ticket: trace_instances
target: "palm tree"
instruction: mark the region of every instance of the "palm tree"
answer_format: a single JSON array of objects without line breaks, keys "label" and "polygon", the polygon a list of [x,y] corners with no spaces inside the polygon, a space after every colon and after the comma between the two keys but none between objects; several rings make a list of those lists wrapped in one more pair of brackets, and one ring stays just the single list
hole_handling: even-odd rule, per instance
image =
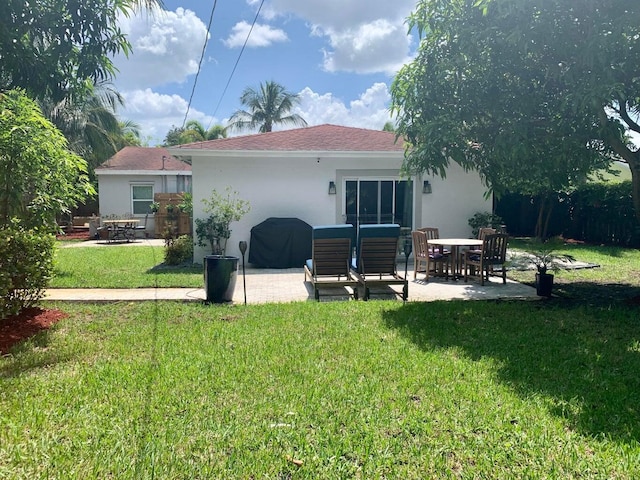
[{"label": "palm tree", "polygon": [[213,125],[207,132],[206,139],[208,140],[212,140],[216,139],[225,138],[227,137],[227,132],[225,127],[221,125]]},{"label": "palm tree", "polygon": [[94,168],[109,158],[126,145],[141,145],[139,125],[129,120],[119,120],[115,112],[119,106],[123,105],[122,96],[107,82],[96,85],[83,97],[67,98],[57,103],[53,102],[49,99],[44,99],[39,102],[43,112],[64,135],[68,139],[70,149],[88,161],[92,179]]},{"label": "palm tree", "polygon": [[241,130],[246,129],[251,130],[258,129],[260,133],[271,132],[275,124],[307,126],[307,122],[299,115],[290,113],[293,107],[300,102],[299,95],[286,91],[285,87],[273,81],[268,81],[260,86],[259,90],[249,87],[244,90],[240,99],[241,103],[246,106],[249,110],[237,110],[230,119],[230,123],[227,128]]},{"label": "palm tree", "polygon": [[214,125],[209,130],[205,130],[204,126],[197,120],[189,120],[181,130],[174,127],[175,134],[170,138],[169,132],[167,135],[167,139],[165,139],[165,144],[173,145],[197,142],[208,140],[212,140],[220,138],[226,138],[227,135],[225,127],[221,125]]}]

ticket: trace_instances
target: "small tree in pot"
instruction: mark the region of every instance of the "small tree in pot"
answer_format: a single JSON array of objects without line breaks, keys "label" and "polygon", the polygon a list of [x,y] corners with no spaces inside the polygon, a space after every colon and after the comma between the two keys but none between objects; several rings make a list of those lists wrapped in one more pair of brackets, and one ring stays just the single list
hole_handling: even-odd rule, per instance
[{"label": "small tree in pot", "polygon": [[213,190],[209,198],[201,200],[205,206],[204,211],[209,215],[204,219],[197,218],[195,221],[196,225],[196,236],[198,240],[198,245],[203,247],[210,246],[212,255],[225,255],[226,245],[228,239],[231,235],[230,224],[234,221],[238,221],[251,209],[248,201],[237,198],[237,192],[233,191],[228,187],[223,195],[215,190]]},{"label": "small tree in pot", "polygon": [[531,251],[512,257],[510,263],[517,268],[525,269],[531,266],[536,267],[536,285],[537,295],[549,297],[552,292],[554,276],[549,271],[555,272],[565,267],[567,263],[571,263],[576,260],[572,255],[555,253],[553,249],[544,247],[537,250]]},{"label": "small tree in pot", "polygon": [[213,189],[210,198],[203,199],[204,211],[209,215],[204,219],[196,218],[196,234],[199,246],[210,246],[212,254],[204,257],[204,273],[206,296],[206,302],[220,303],[232,301],[234,287],[237,274],[238,258],[225,256],[227,240],[231,235],[230,223],[234,221],[238,221],[249,211],[250,207],[248,202],[237,197],[237,193],[229,188],[222,194]]}]

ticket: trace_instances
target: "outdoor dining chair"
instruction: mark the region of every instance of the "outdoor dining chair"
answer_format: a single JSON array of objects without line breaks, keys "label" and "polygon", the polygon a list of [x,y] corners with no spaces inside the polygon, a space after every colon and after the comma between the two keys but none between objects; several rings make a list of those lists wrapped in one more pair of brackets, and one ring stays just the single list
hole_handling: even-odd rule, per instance
[{"label": "outdoor dining chair", "polygon": [[147,238],[148,236],[146,229],[148,221],[149,214],[147,213],[144,218],[144,223],[141,223],[134,226],[135,233],[139,232],[143,235],[142,238]]},{"label": "outdoor dining chair", "polygon": [[469,271],[471,267],[476,267],[480,277],[481,285],[484,285],[485,277],[488,282],[490,274],[495,274],[498,267],[500,267],[503,284],[506,284],[506,254],[508,234],[490,234],[484,236],[482,247],[479,254],[475,253],[471,250],[466,251],[464,255],[463,267],[465,274],[465,283],[468,279]]},{"label": "outdoor dining chair", "polygon": [[312,258],[307,260],[304,266],[305,280],[312,282],[315,300],[320,300],[320,288],[350,287],[352,296],[356,299],[358,298],[358,280],[353,277],[350,268],[355,230],[352,224],[317,226],[312,227]]},{"label": "outdoor dining chair", "polygon": [[411,232],[413,242],[414,260],[414,281],[419,273],[425,273],[426,277],[424,281],[428,281],[431,272],[436,273],[439,265],[440,273],[444,272],[446,278],[448,278],[449,264],[449,253],[429,245],[429,240],[426,232],[420,229]]},{"label": "outdoor dining chair", "polygon": [[363,300],[369,300],[372,286],[381,286],[402,285],[402,292],[391,289],[395,295],[400,295],[404,301],[408,298],[408,280],[397,273],[397,259],[400,234],[400,226],[396,224],[371,224],[359,226],[356,255],[352,265],[352,271],[364,290]]},{"label": "outdoor dining chair", "polygon": [[[478,231],[477,239],[482,240],[489,234],[494,234],[498,233],[496,229],[488,227],[481,227]],[[466,250],[461,251],[459,264],[462,265],[464,264],[464,257],[468,251],[470,255],[479,255],[481,252],[481,250],[476,248],[464,249]],[[473,269],[475,267],[472,267],[472,274],[474,274]]]}]

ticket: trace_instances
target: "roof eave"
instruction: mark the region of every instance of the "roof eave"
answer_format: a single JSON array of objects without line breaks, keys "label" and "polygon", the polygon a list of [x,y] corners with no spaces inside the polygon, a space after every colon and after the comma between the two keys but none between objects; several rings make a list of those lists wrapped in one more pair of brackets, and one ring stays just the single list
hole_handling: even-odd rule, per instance
[{"label": "roof eave", "polygon": [[96,175],[125,175],[152,176],[161,176],[182,175],[191,176],[193,171],[189,170],[142,170],[120,169],[96,169],[95,172]]},{"label": "roof eave", "polygon": [[232,150],[192,149],[180,148],[178,149],[169,149],[170,153],[179,158],[212,157],[240,157],[281,158],[318,157],[350,158],[357,157],[377,158],[404,157],[404,150],[365,151],[355,150],[344,151],[326,150]]}]

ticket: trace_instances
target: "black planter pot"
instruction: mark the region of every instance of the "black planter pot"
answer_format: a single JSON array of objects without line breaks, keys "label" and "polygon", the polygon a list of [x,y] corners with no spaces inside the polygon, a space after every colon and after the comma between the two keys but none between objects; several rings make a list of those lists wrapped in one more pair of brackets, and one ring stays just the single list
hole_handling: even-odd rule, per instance
[{"label": "black planter pot", "polygon": [[204,257],[204,275],[206,298],[206,303],[220,303],[231,302],[233,299],[233,294],[237,277],[238,267],[238,257],[215,255],[208,255]]},{"label": "black planter pot", "polygon": [[536,287],[537,295],[540,296],[550,297],[552,294],[554,275],[546,273],[536,273]]}]

